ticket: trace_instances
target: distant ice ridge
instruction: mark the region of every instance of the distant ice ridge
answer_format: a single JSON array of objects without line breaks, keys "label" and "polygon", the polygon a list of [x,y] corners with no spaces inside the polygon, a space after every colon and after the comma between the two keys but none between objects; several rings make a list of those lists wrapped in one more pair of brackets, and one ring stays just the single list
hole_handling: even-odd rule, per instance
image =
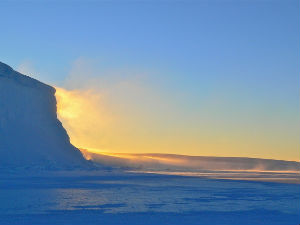
[{"label": "distant ice ridge", "polygon": [[66,131],[57,117],[56,112],[56,106],[55,89],[52,87],[13,70],[12,68],[5,64],[0,62],[0,169],[7,168],[32,168],[41,169],[78,168],[89,167],[90,163],[83,157],[80,151],[71,144]]},{"label": "distant ice ridge", "polygon": [[193,156],[169,154],[146,154],[112,153],[94,153],[87,150],[81,149],[86,158],[90,159],[97,163],[115,168],[120,168],[130,172],[139,173],[146,173],[170,175],[199,177],[211,179],[249,180],[260,181],[280,182],[285,183],[300,183],[300,163],[295,161],[290,161],[267,159],[254,158],[236,157],[220,157],[198,156]]},{"label": "distant ice ridge", "polygon": [[98,163],[103,164],[126,168],[136,168],[152,170],[192,171],[215,170],[239,171],[243,170],[247,171],[289,171],[300,172],[300,163],[295,161],[291,161],[268,159],[255,158],[237,157],[224,157],[202,156],[194,156],[170,154],[152,153],[145,154],[123,153],[108,153],[103,152],[95,153],[88,151],[90,150],[81,149],[86,158],[89,158]]}]

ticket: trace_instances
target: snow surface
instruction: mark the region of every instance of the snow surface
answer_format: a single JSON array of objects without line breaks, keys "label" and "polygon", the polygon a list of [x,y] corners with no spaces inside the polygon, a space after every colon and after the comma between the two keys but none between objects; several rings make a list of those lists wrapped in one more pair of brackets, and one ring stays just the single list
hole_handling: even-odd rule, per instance
[{"label": "snow surface", "polygon": [[0,225],[7,225],[38,225],[43,224],[60,225],[64,224],[77,225],[83,224],[124,225],[144,225],[149,224],[158,225],[162,224],[179,225],[195,225],[200,224],[209,225],[213,224],[228,225],[246,224],[250,225],[274,225],[278,224],[287,225],[300,224],[300,184],[290,184],[242,181],[215,180],[192,177],[143,174],[134,174],[110,171],[104,172],[76,173],[63,173],[50,175],[21,177],[13,176],[0,177],[1,182],[0,195]]},{"label": "snow surface", "polygon": [[54,87],[49,86],[27,76],[21,74],[15,71],[10,67],[0,62],[0,165],[1,169],[12,168],[27,168],[29,167],[37,169],[45,168],[47,169],[72,167],[81,167],[86,165],[86,161],[78,149],[71,145],[67,134],[61,123],[57,118],[56,111],[56,100],[54,95],[55,91]]}]

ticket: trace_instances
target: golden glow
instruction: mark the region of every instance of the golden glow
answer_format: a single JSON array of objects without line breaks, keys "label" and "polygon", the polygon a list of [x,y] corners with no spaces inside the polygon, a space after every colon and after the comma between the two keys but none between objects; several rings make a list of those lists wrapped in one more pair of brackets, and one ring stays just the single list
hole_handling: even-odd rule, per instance
[{"label": "golden glow", "polygon": [[67,91],[63,89],[57,88],[56,88],[57,108],[57,112],[60,118],[67,119],[67,120],[74,119],[74,120],[79,119],[79,115],[83,114],[83,107],[84,103],[83,99],[80,95],[80,94],[75,91]]},{"label": "golden glow", "polygon": [[86,159],[93,159],[93,157],[97,157],[108,156],[117,159],[128,161],[128,160],[134,164],[130,164],[133,165],[137,163],[158,163],[168,165],[174,165],[179,166],[179,165],[183,166],[189,163],[185,160],[181,158],[176,158],[160,156],[151,155],[143,154],[139,154],[121,153],[101,152],[100,152],[96,150],[92,150],[80,149]]},{"label": "golden glow", "polygon": [[137,160],[141,157],[139,156],[134,154],[118,153],[102,152],[96,151],[85,150],[79,149],[87,155],[89,155],[89,152],[95,153],[101,155],[114,157],[119,158],[126,159]]},{"label": "golden glow", "polygon": [[112,121],[112,117],[105,109],[104,103],[100,95],[93,92],[89,90],[85,91],[73,90],[71,91],[60,88],[56,88],[57,110],[58,117],[62,122],[68,133],[72,144],[78,147],[83,146],[86,148],[93,149],[95,146],[99,148],[99,144],[101,141],[99,138],[107,128]]},{"label": "golden glow", "polygon": [[168,158],[155,156],[143,156],[147,159],[157,160],[166,164],[175,165],[181,165],[185,163],[185,160],[183,159]]},{"label": "golden glow", "polygon": [[92,159],[92,153],[96,154],[100,156],[108,156],[123,159],[127,159],[139,162],[148,161],[154,161],[163,162],[164,164],[168,164],[172,165],[179,164],[184,162],[184,160],[180,159],[175,159],[164,157],[154,156],[138,154],[122,153],[100,152],[102,151],[100,151],[95,149],[89,150],[91,149],[85,150],[87,149],[80,149],[84,156],[88,159]]},{"label": "golden glow", "polygon": [[[255,124],[246,122],[240,125],[233,119],[228,121],[223,118],[219,118],[212,112],[203,112],[201,116],[191,114],[185,117],[170,106],[162,103],[159,98],[153,98],[139,93],[135,93],[136,89],[126,85],[120,87],[101,93],[90,90],[67,90],[60,88],[56,88],[57,107],[58,117],[68,132],[72,144],[79,148],[87,149],[91,152],[103,154],[111,154],[110,156],[121,157],[113,153],[102,153],[106,152],[135,153],[166,153],[188,155],[249,157],[260,158],[281,159],[299,161],[297,149],[300,143],[295,143],[296,138],[292,137],[275,125]],[[152,156],[148,156],[148,160],[163,160],[167,162],[180,164],[182,161],[170,162],[174,159],[162,159]],[[129,157],[133,160],[138,156],[121,155],[124,157]],[[142,96],[141,99],[134,99],[135,96]],[[130,96],[125,95],[130,92]]]},{"label": "golden glow", "polygon": [[84,154],[84,155],[90,157],[88,158],[92,158],[92,156],[88,153],[95,153],[99,155],[109,156],[124,159],[128,159],[138,161],[155,161],[166,164],[175,165],[180,165],[185,163],[185,161],[184,159],[176,158],[165,157],[159,156],[147,155],[139,154],[119,153],[104,152],[100,152],[96,150],[84,150],[80,149]]}]

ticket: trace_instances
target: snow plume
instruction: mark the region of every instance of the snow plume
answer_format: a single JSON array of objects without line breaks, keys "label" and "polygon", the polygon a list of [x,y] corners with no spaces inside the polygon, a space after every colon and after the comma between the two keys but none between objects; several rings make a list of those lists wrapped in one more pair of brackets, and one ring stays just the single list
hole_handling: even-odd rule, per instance
[{"label": "snow plume", "polygon": [[98,146],[99,140],[103,134],[102,131],[107,129],[108,124],[110,124],[113,119],[111,114],[107,113],[105,105],[100,95],[92,90],[68,90],[60,88],[56,88],[57,110],[59,119],[62,121],[64,126],[67,130],[70,136],[71,143],[77,146],[85,146],[89,147]]},{"label": "snow plume", "polygon": [[117,151],[121,149],[131,149],[134,144],[134,140],[140,140],[138,130],[142,130],[146,125],[153,116],[153,109],[161,101],[161,96],[148,88],[150,87],[145,82],[147,74],[123,68],[119,71],[105,68],[94,63],[90,60],[80,58],[74,62],[71,70],[65,81],[61,87],[56,87],[56,93],[58,112],[58,116],[67,130],[73,144],[78,147],[82,148]]}]

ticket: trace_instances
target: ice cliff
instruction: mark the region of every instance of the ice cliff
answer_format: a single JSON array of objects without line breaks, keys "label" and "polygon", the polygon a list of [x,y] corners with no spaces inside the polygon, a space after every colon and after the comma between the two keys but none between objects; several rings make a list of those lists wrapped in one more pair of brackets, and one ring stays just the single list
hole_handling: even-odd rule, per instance
[{"label": "ice cliff", "polygon": [[85,167],[89,164],[83,157],[80,151],[71,144],[67,133],[60,122],[57,118],[56,109],[55,89],[52,87],[20,73],[14,70],[6,64],[0,62],[0,168],[44,168],[48,169],[55,168],[66,168]]}]

